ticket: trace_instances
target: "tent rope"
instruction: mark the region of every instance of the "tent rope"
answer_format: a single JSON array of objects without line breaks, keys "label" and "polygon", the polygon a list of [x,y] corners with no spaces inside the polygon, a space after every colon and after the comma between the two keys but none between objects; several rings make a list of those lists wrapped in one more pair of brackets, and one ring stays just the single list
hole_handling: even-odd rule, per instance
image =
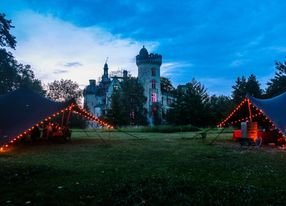
[{"label": "tent rope", "polygon": [[217,135],[209,144],[210,145],[212,145],[224,131],[225,129],[225,127],[222,128],[222,129]]}]

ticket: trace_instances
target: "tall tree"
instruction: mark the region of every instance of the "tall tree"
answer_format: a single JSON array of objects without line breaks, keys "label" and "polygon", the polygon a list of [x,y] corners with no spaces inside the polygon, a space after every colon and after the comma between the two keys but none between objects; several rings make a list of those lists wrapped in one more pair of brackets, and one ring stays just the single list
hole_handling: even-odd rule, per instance
[{"label": "tall tree", "polygon": [[13,49],[15,49],[16,45],[16,38],[11,34],[10,33],[10,29],[15,27],[13,26],[12,25],[12,21],[5,18],[7,16],[3,13],[0,13],[0,47],[9,47]]},{"label": "tall tree", "polygon": [[40,93],[44,93],[41,82],[40,80],[36,79],[30,65],[26,65],[20,64],[15,60],[13,56],[10,52],[6,52],[4,49],[0,49],[0,95],[14,90],[18,88],[23,87],[28,88]]},{"label": "tall tree", "polygon": [[175,89],[170,80],[171,79],[169,79],[165,77],[160,77],[161,85],[160,84],[161,88],[161,92],[164,93],[170,93],[174,92]]},{"label": "tall tree", "polygon": [[216,125],[224,119],[231,111],[234,107],[235,106],[231,98],[223,95],[219,96],[214,95],[210,97],[209,105],[210,113],[210,121],[212,126],[214,126]]},{"label": "tall tree", "polygon": [[3,94],[7,93],[7,92],[15,90],[17,87],[18,75],[17,66],[17,62],[9,51],[7,53],[5,49],[0,49],[0,95]]},{"label": "tall tree", "polygon": [[238,104],[240,102],[245,98],[246,93],[246,89],[247,81],[245,77],[245,76],[240,77],[242,78],[238,77],[237,79],[234,86],[232,86],[233,90],[232,92],[232,96],[234,103]]},{"label": "tall tree", "polygon": [[23,87],[29,88],[40,93],[44,93],[40,80],[36,79],[30,65],[25,65],[18,63],[14,57],[13,57],[12,53],[7,51],[4,47],[8,47],[14,49],[15,49],[16,43],[15,37],[10,33],[10,29],[14,27],[11,24],[11,20],[5,19],[5,14],[0,13],[0,95],[14,90],[18,88]]},{"label": "tall tree", "polygon": [[144,89],[140,83],[138,82],[137,78],[131,77],[126,77],[120,84],[120,88],[114,90],[111,100],[111,108],[107,111],[107,115],[104,117],[110,122],[116,125],[122,126],[125,125],[146,125],[147,123],[146,112],[144,106],[145,101],[146,103],[146,98],[144,95]]},{"label": "tall tree", "polygon": [[107,111],[107,113],[104,118],[105,119],[111,124],[115,126],[121,126],[128,125],[130,121],[128,120],[130,119],[127,110],[126,112],[126,107],[125,107],[122,93],[123,92],[118,89],[115,89],[112,94],[111,99],[111,109],[110,107]]},{"label": "tall tree", "polygon": [[18,64],[19,86],[20,87],[28,88],[41,94],[45,94],[45,92],[42,86],[42,84],[40,80],[36,79],[33,71],[30,65],[28,65]]},{"label": "tall tree", "polygon": [[170,110],[167,113],[167,118],[168,122],[173,124],[182,125],[191,124],[195,126],[205,126],[210,124],[209,119],[210,121],[209,114],[209,97],[205,88],[201,83],[194,79],[189,83],[178,87],[177,92],[177,99]]},{"label": "tall tree", "polygon": [[245,76],[239,77],[237,79],[234,86],[232,86],[233,90],[232,93],[232,97],[235,104],[237,104],[241,102],[246,96],[248,94],[255,97],[259,97],[258,98],[262,96],[262,89],[260,88],[260,84],[256,78],[257,77],[253,74],[251,74],[247,80]]},{"label": "tall tree", "polygon": [[276,70],[274,78],[271,79],[267,84],[268,86],[266,90],[266,96],[268,97],[272,97],[280,94],[286,91],[286,60],[283,62],[275,62],[275,66]]},{"label": "tall tree", "polygon": [[82,91],[79,87],[79,85],[71,80],[67,80],[61,79],[60,81],[56,80],[50,83],[48,83],[47,88],[47,97],[55,101],[60,101],[58,102],[65,101],[75,98],[74,99],[79,102],[81,97],[82,97]]},{"label": "tall tree", "polygon": [[0,13],[0,95],[13,90],[17,88],[16,87],[15,83],[17,80],[17,62],[14,58],[12,54],[12,53],[5,51],[7,50],[2,47],[9,47],[13,49],[15,49],[16,43],[15,37],[14,36],[10,34],[10,30],[13,26],[11,24],[11,20],[7,20],[5,17],[6,15],[2,13]]},{"label": "tall tree", "polygon": [[[67,101],[74,98],[77,102],[78,103],[80,103],[82,95],[82,91],[79,87],[79,85],[71,80],[65,80],[61,79],[60,81],[56,80],[50,83],[48,83],[47,87],[46,96],[52,100],[60,102],[65,101]],[[81,128],[85,128],[86,126],[86,119],[82,118],[81,116],[75,115],[71,115],[68,125],[69,124],[70,127]],[[62,118],[58,119],[58,123],[61,123],[61,119]]]},{"label": "tall tree", "polygon": [[256,78],[257,77],[253,74],[252,74],[248,77],[246,85],[246,91],[248,94],[257,98],[261,97],[262,93],[262,89],[260,88],[260,84]]}]

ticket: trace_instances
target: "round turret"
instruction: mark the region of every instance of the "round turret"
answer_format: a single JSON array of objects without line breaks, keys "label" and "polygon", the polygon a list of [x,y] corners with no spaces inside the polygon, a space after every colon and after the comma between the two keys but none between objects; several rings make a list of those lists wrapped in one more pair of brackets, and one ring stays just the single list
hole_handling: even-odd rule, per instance
[{"label": "round turret", "polygon": [[146,48],[145,47],[144,45],[143,48],[140,50],[139,55],[143,57],[148,57],[149,54]]},{"label": "round turret", "polygon": [[162,62],[162,56],[158,54],[148,53],[147,49],[143,46],[143,47],[140,51],[138,55],[136,57],[136,62],[137,66],[141,65],[142,64],[153,64],[161,66]]}]

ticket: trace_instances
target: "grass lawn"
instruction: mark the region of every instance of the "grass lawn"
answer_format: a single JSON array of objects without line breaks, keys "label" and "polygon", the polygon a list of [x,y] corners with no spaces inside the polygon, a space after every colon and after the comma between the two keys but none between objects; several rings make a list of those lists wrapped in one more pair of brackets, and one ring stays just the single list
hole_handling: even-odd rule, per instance
[{"label": "grass lawn", "polygon": [[208,204],[217,205],[261,205],[278,204],[285,205],[286,199],[286,152],[275,149],[250,147],[242,148],[236,144],[226,140],[231,138],[229,133],[224,134],[213,145],[207,144],[216,134],[208,135],[207,142],[203,143],[200,139],[193,139],[194,133],[189,132],[181,133],[131,133],[141,138],[136,138],[121,132],[107,132],[87,133],[78,131],[73,133],[72,142],[65,144],[41,142],[37,143],[22,143],[14,146],[8,151],[0,154],[0,205],[204,205]]}]

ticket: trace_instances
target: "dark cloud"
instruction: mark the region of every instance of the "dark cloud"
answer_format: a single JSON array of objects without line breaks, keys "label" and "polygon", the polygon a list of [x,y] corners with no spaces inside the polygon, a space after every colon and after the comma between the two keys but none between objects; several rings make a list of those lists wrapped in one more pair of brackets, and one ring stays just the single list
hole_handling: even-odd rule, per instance
[{"label": "dark cloud", "polygon": [[77,61],[73,62],[68,62],[63,65],[66,67],[76,67],[81,66],[83,65],[79,62],[75,62]]},{"label": "dark cloud", "polygon": [[[224,0],[219,1],[207,0],[188,0],[182,1],[174,0],[162,1],[147,0],[143,1],[120,0],[109,2],[102,0],[91,1],[87,0],[78,1],[70,0],[57,1],[57,0],[44,1],[40,3],[36,0],[25,0],[27,6],[32,9],[41,13],[52,14],[59,18],[73,23],[81,27],[100,26],[117,35],[124,38],[130,38],[141,41],[157,41],[160,45],[155,52],[163,54],[163,62],[184,62],[192,64],[192,67],[176,67],[177,75],[169,76],[175,83],[186,82],[195,77],[199,79],[226,79],[225,84],[219,86],[230,91],[231,87],[230,82],[234,82],[237,76],[246,75],[254,73],[261,78],[273,73],[274,60],[283,60],[285,56],[286,40],[285,36],[286,30],[286,15],[285,8],[286,4],[285,0],[267,1],[255,0],[251,1],[247,0],[234,1]],[[226,91],[208,80],[208,86],[214,91]],[[79,66],[77,62],[66,63],[66,67]]]}]

